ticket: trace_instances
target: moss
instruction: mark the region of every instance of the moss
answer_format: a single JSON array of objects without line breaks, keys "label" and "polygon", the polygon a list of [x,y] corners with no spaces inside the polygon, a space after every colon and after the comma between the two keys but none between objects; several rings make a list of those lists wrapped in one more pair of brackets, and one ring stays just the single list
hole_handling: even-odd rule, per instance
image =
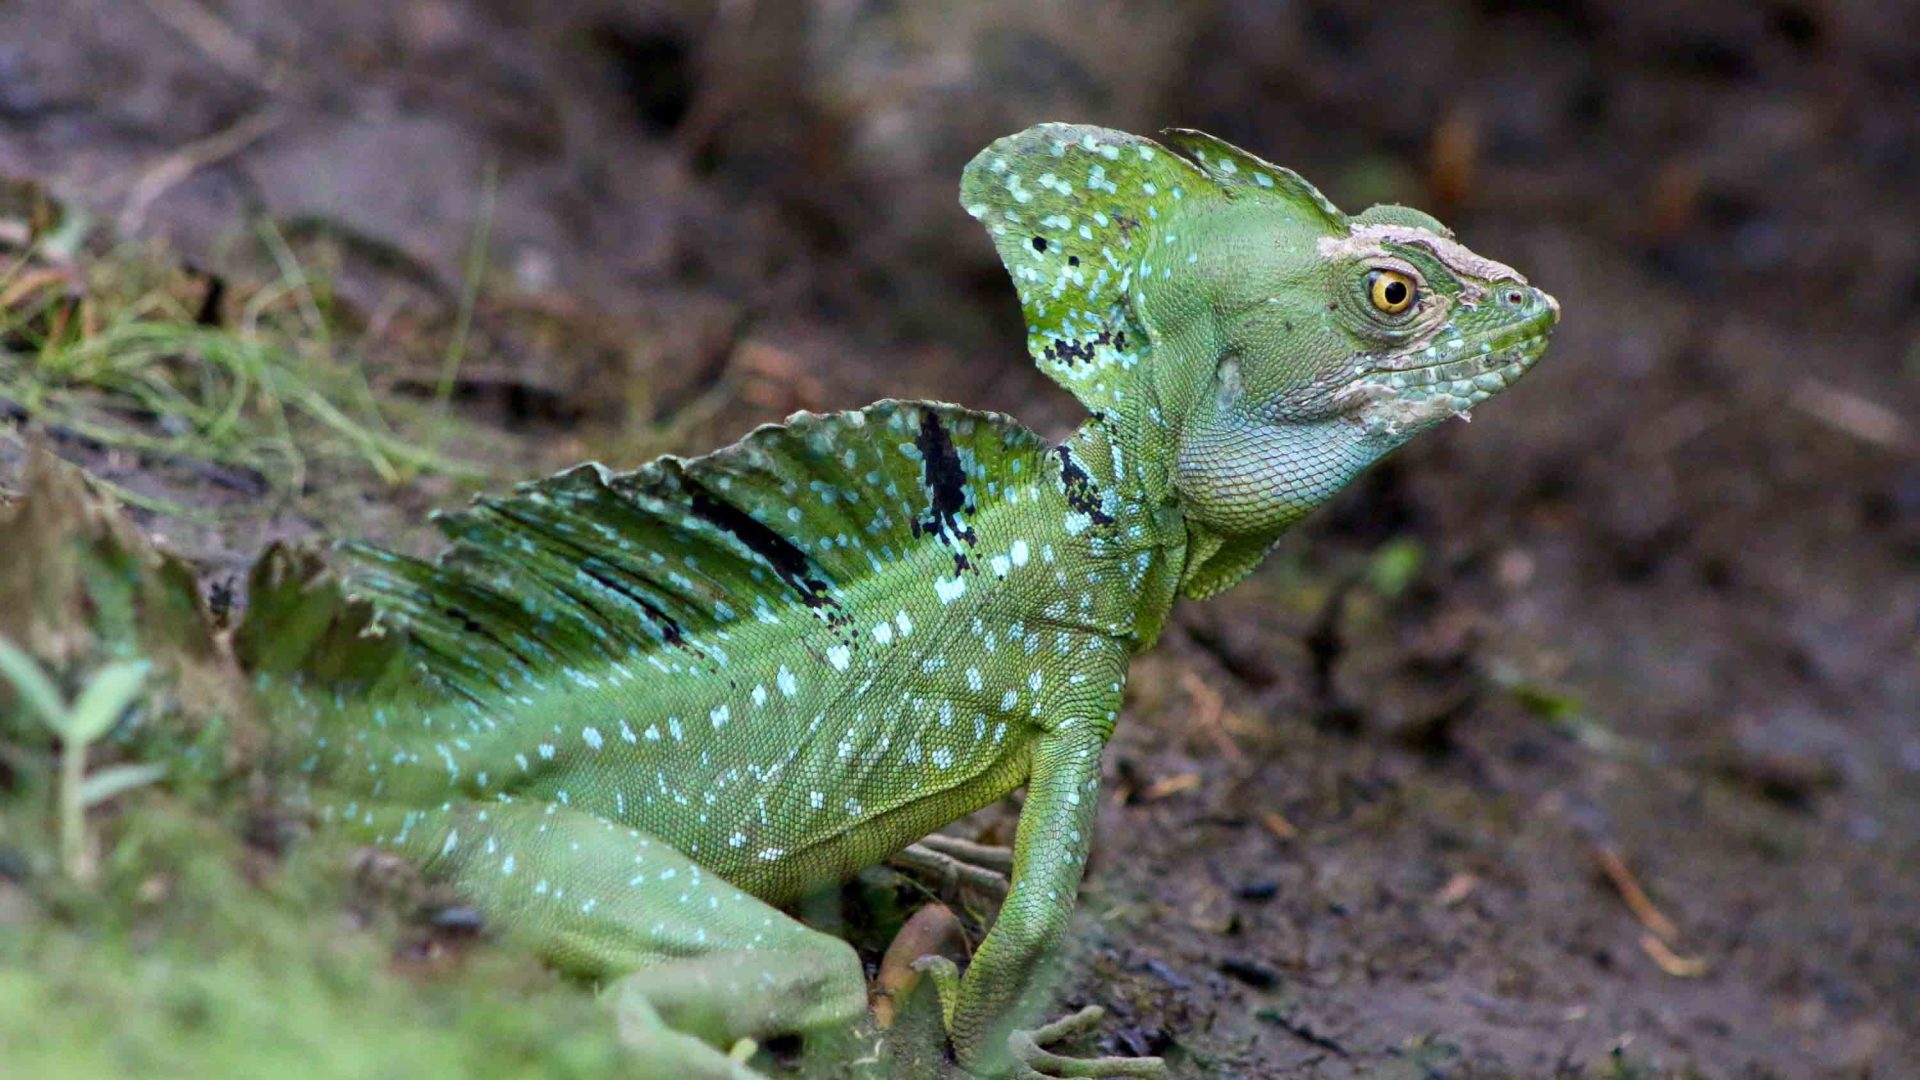
[{"label": "moss", "polygon": [[287,862],[244,846],[226,808],[198,806],[156,792],[136,797],[101,833],[107,850],[99,879],[86,887],[53,879],[0,887],[11,894],[12,925],[0,924],[0,1044],[8,1047],[9,1071],[46,1080],[108,1076],[505,1077],[585,1077],[618,1075],[623,1061],[609,1019],[588,995],[509,949],[482,948],[423,973],[409,973],[390,959],[396,915],[389,911],[356,918],[347,897],[347,861],[340,851],[305,845]]}]

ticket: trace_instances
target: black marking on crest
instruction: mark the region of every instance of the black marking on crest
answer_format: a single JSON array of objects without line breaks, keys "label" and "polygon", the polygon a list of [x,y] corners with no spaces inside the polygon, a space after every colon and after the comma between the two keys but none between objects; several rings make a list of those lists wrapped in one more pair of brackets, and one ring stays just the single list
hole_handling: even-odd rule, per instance
[{"label": "black marking on crest", "polygon": [[978,539],[975,531],[962,523],[960,515],[974,510],[967,497],[965,472],[951,438],[935,412],[928,409],[922,413],[921,425],[914,442],[922,457],[923,483],[929,495],[931,514],[927,520],[913,522],[912,529],[914,536],[932,535],[953,550],[957,574],[968,570],[971,564],[966,552],[958,549],[958,544],[974,545]]},{"label": "black marking on crest", "polygon": [[[429,589],[421,586],[416,582],[405,592],[426,610],[434,611],[456,621],[463,632],[490,642],[528,669],[536,669],[541,660],[536,656],[530,655],[518,646],[511,636],[503,634],[487,623],[476,618],[462,606],[443,602]],[[416,633],[413,640],[422,647],[432,647],[429,637]]]},{"label": "black marking on crest", "polygon": [[[442,613],[459,621],[462,631],[492,643],[511,656],[527,669],[536,669],[540,659],[523,651],[509,636],[498,633],[490,626],[476,619],[463,608],[457,605],[448,605],[442,608]],[[428,590],[418,589],[413,591],[417,599],[429,605],[434,602],[432,594]],[[424,639],[415,638],[423,643]]]},{"label": "black marking on crest", "polygon": [[[624,579],[622,573],[594,555],[571,537],[551,530],[539,515],[526,513],[510,501],[491,501],[486,505],[489,509],[526,529],[539,533],[549,544],[578,551],[581,557],[577,568],[592,577],[605,588],[626,597],[640,607],[653,624],[666,644],[684,650],[709,663],[711,659],[686,641],[683,629],[677,620],[643,592],[629,585]],[[591,602],[581,599],[581,603],[604,617]]]},{"label": "black marking on crest", "polygon": [[[484,633],[483,625],[462,608],[456,605],[448,605],[443,608],[443,613],[458,623],[464,632],[477,635]],[[423,591],[421,595],[425,599],[428,595]]]},{"label": "black marking on crest", "polygon": [[1100,489],[1089,474],[1075,461],[1069,447],[1065,443],[1055,445],[1055,451],[1061,463],[1061,478],[1064,494],[1069,506],[1074,510],[1087,515],[1092,522],[1099,525],[1109,525],[1113,523],[1113,517],[1104,511]]},{"label": "black marking on crest", "polygon": [[1047,360],[1066,364],[1070,367],[1077,362],[1094,360],[1098,346],[1109,345],[1121,350],[1126,348],[1125,331],[1103,331],[1091,339],[1077,342],[1057,337],[1051,346],[1044,348],[1043,354]]},{"label": "black marking on crest", "polygon": [[840,605],[830,597],[828,583],[813,574],[814,566],[804,551],[785,538],[738,507],[715,498],[691,477],[682,480],[688,492],[690,511],[697,517],[733,536],[767,563],[783,581],[797,593],[802,603],[814,610],[837,609]]},{"label": "black marking on crest", "polygon": [[662,638],[669,646],[692,650],[686,645],[683,627],[675,619],[646,596],[627,586],[618,571],[608,572],[610,568],[601,560],[589,557],[580,563],[579,569],[593,578],[603,586],[626,597],[640,607],[659,630]]}]

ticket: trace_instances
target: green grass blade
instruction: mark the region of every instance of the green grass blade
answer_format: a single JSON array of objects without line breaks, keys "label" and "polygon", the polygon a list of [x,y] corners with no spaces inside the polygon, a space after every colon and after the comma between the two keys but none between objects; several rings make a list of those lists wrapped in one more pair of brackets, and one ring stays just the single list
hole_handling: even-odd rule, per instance
[{"label": "green grass blade", "polygon": [[21,700],[34,710],[50,727],[57,726],[66,713],[66,706],[62,696],[36,660],[32,656],[8,641],[0,638],[0,674],[4,674],[12,684]]},{"label": "green grass blade", "polygon": [[96,741],[111,729],[120,716],[137,697],[151,668],[149,660],[112,662],[98,671],[76,699],[71,710],[55,726],[62,738],[70,744],[85,745]]},{"label": "green grass blade", "polygon": [[95,807],[125,792],[154,782],[164,777],[168,770],[164,763],[149,763],[120,765],[98,770],[87,775],[79,786],[80,801],[85,808]]}]

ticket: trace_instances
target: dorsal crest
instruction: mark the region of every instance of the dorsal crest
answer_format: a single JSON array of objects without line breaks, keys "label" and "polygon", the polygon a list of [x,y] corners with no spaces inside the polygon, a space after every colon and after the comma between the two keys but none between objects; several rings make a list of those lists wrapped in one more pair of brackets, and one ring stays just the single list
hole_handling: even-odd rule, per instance
[{"label": "dorsal crest", "polygon": [[1175,249],[1183,221],[1235,202],[1260,202],[1343,229],[1345,217],[1302,177],[1203,133],[1179,128],[1163,133],[1166,144],[1107,128],[1045,123],[997,141],[972,160],[962,179],[962,205],[985,225],[1019,293],[1027,324],[1029,349],[1038,366],[1094,411],[1123,406],[1152,350],[1151,332],[1139,314],[1147,290],[1175,276],[1181,256]]},{"label": "dorsal crest", "polygon": [[[1029,517],[1065,516],[1079,507],[1053,447],[1005,417],[937,403],[884,401],[865,409],[828,415],[796,414],[783,424],[764,426],[730,447],[696,458],[664,457],[626,474],[586,464],[435,519],[452,546],[433,562],[350,543],[343,584],[315,598],[319,567],[289,564],[257,579],[259,630],[247,636],[255,651],[289,653],[265,667],[304,672],[317,681],[363,693],[376,686],[393,691],[396,662],[425,682],[486,707],[532,700],[555,688],[691,672],[726,682],[732,656],[751,651],[759,635],[802,637],[819,663],[844,672],[906,626],[904,611],[942,610],[972,590],[979,595],[1038,555],[1039,545],[1001,535]],[[371,611],[363,605],[336,628],[341,592],[373,603],[382,637],[369,636]],[[315,644],[338,640],[341,656]]]}]

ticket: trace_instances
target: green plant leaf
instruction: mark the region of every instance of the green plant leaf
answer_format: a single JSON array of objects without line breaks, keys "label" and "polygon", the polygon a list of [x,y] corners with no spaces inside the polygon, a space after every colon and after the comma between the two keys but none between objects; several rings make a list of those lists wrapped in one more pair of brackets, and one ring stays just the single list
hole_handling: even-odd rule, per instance
[{"label": "green plant leaf", "polygon": [[0,674],[4,674],[12,684],[21,700],[38,713],[49,726],[57,728],[67,711],[63,698],[35,658],[9,641],[0,638]]},{"label": "green plant leaf", "polygon": [[150,763],[119,765],[96,771],[88,775],[80,785],[79,792],[83,806],[90,808],[105,802],[124,792],[156,781],[165,776],[167,769],[165,763]]},{"label": "green plant leaf", "polygon": [[64,740],[84,745],[97,740],[107,732],[137,696],[151,667],[147,660],[113,662],[99,670],[80,694],[69,713],[54,725]]},{"label": "green plant leaf", "polygon": [[1382,596],[1390,599],[1398,597],[1417,580],[1425,560],[1425,551],[1418,541],[1402,538],[1389,541],[1376,550],[1367,571],[1367,576],[1374,590]]}]

